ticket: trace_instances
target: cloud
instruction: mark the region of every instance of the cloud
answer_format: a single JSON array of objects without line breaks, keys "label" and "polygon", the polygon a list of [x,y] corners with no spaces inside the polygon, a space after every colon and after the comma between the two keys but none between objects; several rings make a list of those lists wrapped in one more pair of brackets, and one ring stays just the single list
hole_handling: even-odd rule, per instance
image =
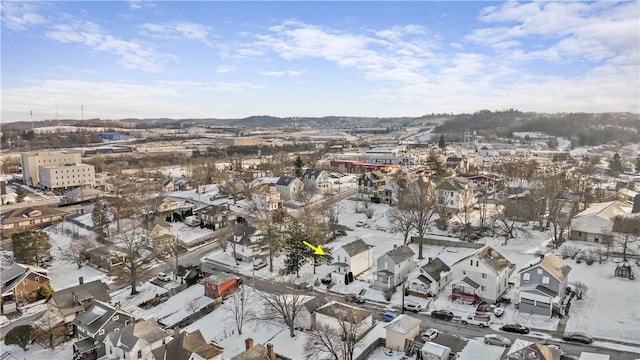
[{"label": "cloud", "polygon": [[141,0],[130,0],[129,2],[129,6],[130,10],[137,10],[155,7],[155,3],[151,1]]},{"label": "cloud", "polygon": [[42,16],[35,12],[35,8],[32,3],[3,1],[1,4],[2,24],[3,25],[12,30],[19,31],[23,31],[33,27],[45,25],[49,22],[46,17]]},{"label": "cloud", "polygon": [[195,41],[200,41],[209,44],[209,40],[208,40],[210,29],[208,26],[189,22],[173,22],[169,23],[157,24],[146,23],[139,26],[143,34],[154,37],[165,39],[182,39],[182,38]]},{"label": "cloud", "polygon": [[148,46],[133,40],[124,40],[111,35],[94,22],[78,19],[71,19],[69,22],[54,24],[45,32],[45,36],[50,39],[65,43],[75,43],[90,48],[94,50],[107,52],[118,56],[120,65],[128,69],[138,69],[150,72],[159,72],[163,71],[163,63],[172,58],[170,54],[161,53]]},{"label": "cloud", "polygon": [[300,76],[308,72],[306,71],[308,70],[286,70],[282,71],[258,71],[258,74],[265,76],[276,77],[281,77],[285,76],[292,77]]},{"label": "cloud", "polygon": [[236,69],[235,67],[227,65],[218,65],[214,71],[216,73],[224,74],[225,73],[229,73],[235,71]]}]

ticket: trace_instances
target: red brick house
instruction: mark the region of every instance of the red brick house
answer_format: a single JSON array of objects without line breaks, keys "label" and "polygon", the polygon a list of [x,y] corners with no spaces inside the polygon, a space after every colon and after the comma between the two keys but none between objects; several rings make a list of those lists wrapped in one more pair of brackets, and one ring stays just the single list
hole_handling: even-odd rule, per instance
[{"label": "red brick house", "polygon": [[237,278],[234,275],[226,273],[220,272],[211,275],[204,279],[205,292],[205,296],[215,299],[221,297],[223,297],[236,289],[238,286]]},{"label": "red brick house", "polygon": [[1,283],[2,309],[2,313],[9,312],[13,312],[16,308],[16,304],[26,302],[31,302],[36,300],[38,296],[38,291],[40,287],[50,284],[49,271],[39,267],[15,263],[10,268],[4,269],[0,272]]}]

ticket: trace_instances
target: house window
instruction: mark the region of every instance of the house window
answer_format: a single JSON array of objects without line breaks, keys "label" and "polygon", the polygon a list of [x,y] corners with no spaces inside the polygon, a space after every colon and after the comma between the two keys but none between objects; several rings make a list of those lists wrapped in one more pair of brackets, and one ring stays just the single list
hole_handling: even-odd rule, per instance
[{"label": "house window", "polygon": [[100,335],[104,335],[105,331],[104,329],[100,329],[98,334]]},{"label": "house window", "polygon": [[485,286],[481,286],[481,291],[486,291],[486,287]]},{"label": "house window", "polygon": [[543,273],[542,269],[537,269],[537,274],[541,275]]},{"label": "house window", "polygon": [[549,285],[550,280],[549,277],[545,276],[542,279],[542,284],[545,285]]},{"label": "house window", "polygon": [[162,345],[165,345],[166,343],[166,339],[162,339]]},{"label": "house window", "polygon": [[525,273],[524,275],[523,273],[523,281],[528,282],[530,279],[530,275],[529,273]]},{"label": "house window", "polygon": [[486,273],[482,273],[481,275],[482,279],[486,279],[487,278],[487,274]]},{"label": "house window", "polygon": [[470,260],[470,265],[473,266],[473,259]]},{"label": "house window", "polygon": [[466,270],[462,270],[462,274],[465,275],[466,275]]},{"label": "house window", "polygon": [[142,351],[140,350],[138,350],[138,354],[137,352],[138,358],[142,358]]},{"label": "house window", "polygon": [[112,320],[115,321],[117,321],[119,319],[119,315],[114,315],[116,316],[113,316]]},{"label": "house window", "polygon": [[34,278],[35,282],[38,282],[39,284],[39,276],[35,276]]}]

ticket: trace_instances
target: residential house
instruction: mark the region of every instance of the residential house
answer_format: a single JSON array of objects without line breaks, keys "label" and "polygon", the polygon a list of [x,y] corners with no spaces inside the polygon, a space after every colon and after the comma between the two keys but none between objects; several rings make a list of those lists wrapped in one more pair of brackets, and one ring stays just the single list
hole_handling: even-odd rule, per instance
[{"label": "residential house", "polygon": [[280,198],[284,201],[288,201],[295,200],[300,192],[304,190],[304,186],[303,182],[299,178],[291,176],[280,176],[275,184],[276,188],[280,194]]},{"label": "residential house", "polygon": [[338,330],[342,329],[344,325],[353,329],[358,336],[369,330],[373,325],[373,313],[374,312],[350,305],[334,301],[332,301],[316,309],[315,327],[324,326]]},{"label": "residential house", "polygon": [[414,260],[415,253],[411,250],[409,246],[405,245],[398,247],[394,245],[394,248],[381,256],[377,261],[377,268],[373,285],[374,288],[380,290],[385,290],[392,289],[404,282],[408,274],[416,268],[416,264]]},{"label": "residential house", "polygon": [[176,236],[174,235],[172,226],[162,217],[158,216],[154,216],[148,225],[150,232],[152,244],[152,249],[154,256],[164,251],[171,249],[176,249]]},{"label": "residential house", "polygon": [[530,190],[523,190],[522,192],[515,194],[508,195],[505,204],[504,212],[506,217],[512,220],[525,222],[526,221],[533,221],[538,220],[545,211],[546,206],[544,205],[545,199],[536,197]]},{"label": "residential house", "polygon": [[631,212],[632,206],[624,202],[616,200],[613,201],[594,204],[588,208],[574,216],[571,220],[570,240],[601,242],[606,241],[611,235],[614,220],[616,216]]},{"label": "residential house", "polygon": [[339,276],[335,276],[335,283],[344,283],[344,274],[352,273],[353,278],[374,266],[374,255],[373,246],[366,244],[363,240],[359,239],[338,248],[333,253],[333,258],[335,262],[332,264],[334,271]]},{"label": "residential house", "polygon": [[228,205],[226,206],[210,205],[196,211],[196,215],[198,219],[206,225],[211,226],[214,230],[220,228],[225,227],[230,224],[234,224],[237,219],[237,213],[229,209]]},{"label": "residential house", "polygon": [[298,312],[295,319],[294,324],[296,326],[305,329],[311,329],[314,327],[316,320],[316,312],[318,308],[327,304],[327,301],[323,295],[319,295],[312,297],[307,297],[303,302],[302,306]]},{"label": "residential house", "polygon": [[385,191],[386,182],[389,180],[387,175],[382,173],[382,171],[369,171],[371,172],[366,172],[360,175],[357,182],[358,186],[359,197],[362,199],[379,203],[381,202]]},{"label": "residential house", "polygon": [[249,262],[253,262],[254,258],[259,258],[261,254],[260,242],[262,237],[260,231],[254,227],[241,223],[236,223],[234,226],[233,235],[228,241],[236,258],[240,261]]},{"label": "residential house", "polygon": [[159,326],[155,318],[146,319],[124,326],[121,330],[108,333],[104,340],[105,351],[108,359],[120,359],[133,360],[137,359],[148,360],[155,360],[152,354],[152,350],[165,345],[172,339],[172,334]]},{"label": "residential house", "polygon": [[76,188],[65,193],[61,200],[61,204],[72,204],[91,201],[105,196],[105,193],[99,189],[96,189],[92,187],[83,185]]},{"label": "residential house", "polygon": [[38,290],[43,286],[50,284],[49,271],[45,269],[35,266],[15,263],[10,267],[0,271],[0,279],[2,286],[0,307],[1,305],[2,314],[16,312],[18,303],[27,303],[35,301],[39,297]]},{"label": "residential house", "polygon": [[528,341],[517,338],[509,348],[503,354],[500,359],[503,360],[518,360],[525,359],[548,360],[560,360],[562,354],[561,350],[538,343]]},{"label": "residential house", "polygon": [[178,200],[169,198],[164,198],[160,204],[158,206],[157,213],[163,215],[169,214],[174,212],[182,207],[181,203]]},{"label": "residential house", "polygon": [[253,345],[253,339],[247,338],[245,341],[245,351],[242,352],[232,357],[230,360],[275,360],[278,358],[274,351],[274,347],[273,344],[269,343],[266,346],[261,344]]},{"label": "residential house", "polygon": [[309,168],[303,173],[302,180],[306,190],[307,189],[310,188],[323,193],[329,190],[332,186],[328,172],[322,169]]},{"label": "residential house", "polygon": [[109,289],[107,285],[100,280],[96,280],[86,283],[80,278],[79,285],[60,290],[54,291],[47,303],[49,310],[63,318],[65,324],[69,324],[75,319],[76,315],[86,310],[95,299],[104,302],[109,302],[111,298],[109,294]]},{"label": "residential house", "polygon": [[258,211],[262,212],[269,213],[282,208],[282,202],[280,198],[280,194],[276,188],[275,184],[259,184],[254,190],[251,195],[252,196],[252,200],[256,207]]},{"label": "residential house", "polygon": [[453,156],[448,156],[445,161],[446,165],[448,168],[453,170],[457,173],[463,173],[468,171],[469,167],[469,161],[464,157],[457,156],[451,155]]},{"label": "residential house", "polygon": [[420,334],[420,328],[421,320],[410,316],[406,314],[401,314],[384,327],[386,332],[385,331],[386,348],[401,352],[405,350],[407,341],[414,341]]},{"label": "residential house", "polygon": [[480,174],[461,174],[460,176],[467,180],[471,184],[473,188],[476,193],[480,193],[491,194],[495,192],[499,184],[498,178],[492,176]]},{"label": "residential house", "polygon": [[459,260],[451,266],[453,272],[452,295],[452,300],[461,300],[475,303],[480,301],[484,301],[488,303],[495,303],[508,288],[508,280],[515,267],[501,254],[490,246],[486,245],[476,251],[472,254]]},{"label": "residential house", "polygon": [[439,258],[429,259],[431,260],[417,271],[409,275],[408,284],[408,292],[413,295],[425,297],[434,297],[451,281],[452,275],[451,268],[447,265]]},{"label": "residential house", "polygon": [[454,177],[456,178],[447,179],[438,184],[435,189],[437,201],[444,206],[445,211],[450,214],[457,214],[471,207],[477,203],[477,199],[473,191],[473,188],[468,181],[460,177]]},{"label": "residential house", "polygon": [[232,292],[238,287],[237,277],[232,274],[222,272],[218,272],[210,275],[204,278],[204,295],[210,298],[215,299],[223,297]]},{"label": "residential house", "polygon": [[174,190],[179,191],[185,191],[193,189],[190,183],[190,180],[185,177],[181,177],[179,178],[174,180]]},{"label": "residential house", "polygon": [[89,258],[89,262],[98,267],[110,271],[115,268],[123,265],[126,260],[127,262],[128,256],[124,250],[114,245],[105,245],[92,249],[88,251]]},{"label": "residential house", "polygon": [[114,307],[105,302],[97,300],[93,300],[89,306],[83,311],[78,314],[72,322],[77,339],[73,344],[73,360],[92,360],[106,355],[105,346],[105,339],[109,334],[122,329],[135,319],[132,315],[121,310],[118,305]]},{"label": "residential house", "polygon": [[519,311],[529,313],[548,316],[552,316],[554,308],[562,315],[564,315],[564,309],[563,302],[568,281],[568,275],[571,268],[553,253],[542,255],[526,264],[519,272],[520,281],[519,300]]},{"label": "residential house", "polygon": [[204,338],[199,329],[190,333],[181,331],[163,346],[158,347],[152,350],[154,360],[222,360],[222,356],[224,352],[223,348],[207,342]]},{"label": "residential house", "polygon": [[64,219],[69,213],[56,207],[38,206],[32,206],[30,207],[18,208],[3,212],[0,216],[0,229],[3,233],[4,237],[10,235],[8,234],[30,229],[42,227]]},{"label": "residential house", "polygon": [[175,183],[173,178],[169,178],[165,180],[164,180],[161,186],[161,190],[163,193],[167,192],[171,192],[175,191]]}]

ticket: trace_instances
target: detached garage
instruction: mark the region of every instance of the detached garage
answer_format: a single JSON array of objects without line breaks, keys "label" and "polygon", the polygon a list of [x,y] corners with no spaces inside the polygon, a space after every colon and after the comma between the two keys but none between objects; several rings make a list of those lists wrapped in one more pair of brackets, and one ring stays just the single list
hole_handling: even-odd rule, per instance
[{"label": "detached garage", "polygon": [[235,275],[220,272],[211,275],[204,279],[205,296],[214,299],[221,297],[223,297],[234,290],[238,287],[237,279]]},{"label": "detached garage", "polygon": [[386,347],[396,351],[405,351],[406,341],[408,340],[412,341],[420,335],[420,325],[421,321],[418,319],[405,314],[401,314],[385,326],[386,332]]}]

